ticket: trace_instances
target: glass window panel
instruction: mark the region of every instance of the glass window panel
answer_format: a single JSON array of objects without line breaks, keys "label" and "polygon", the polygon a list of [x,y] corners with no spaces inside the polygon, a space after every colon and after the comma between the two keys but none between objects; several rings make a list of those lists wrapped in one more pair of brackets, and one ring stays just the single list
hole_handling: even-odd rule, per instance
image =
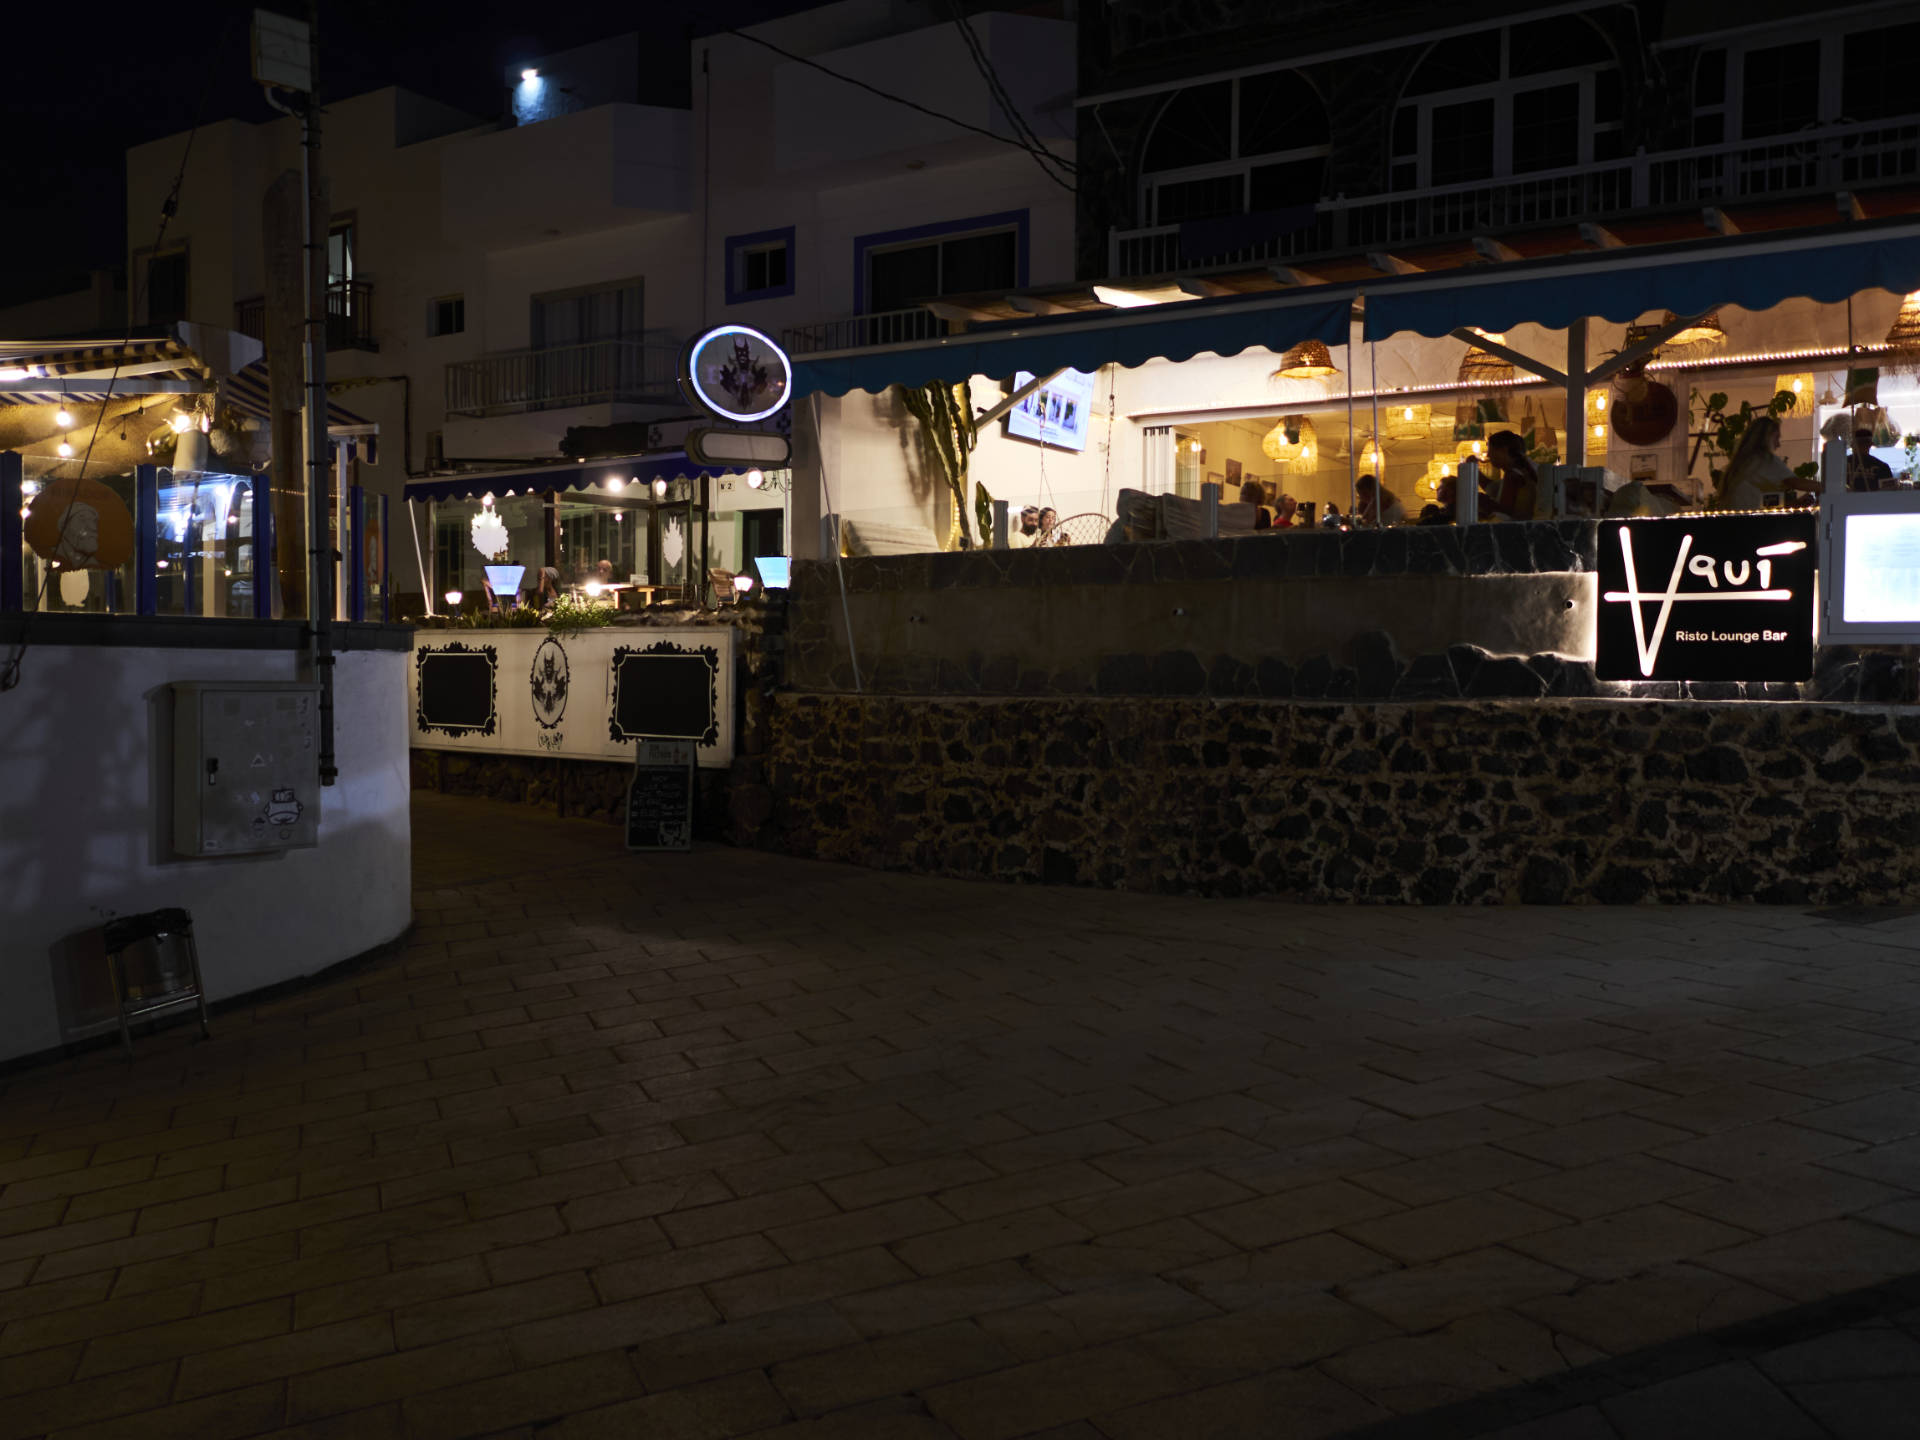
[{"label": "glass window panel", "polygon": [[1392,134],[1392,155],[1397,158],[1417,155],[1419,110],[1417,106],[1403,105],[1395,112]]},{"label": "glass window panel", "polygon": [[1513,98],[1513,173],[1523,173],[1576,166],[1579,162],[1579,85],[1570,84],[1516,93]]},{"label": "glass window panel", "polygon": [[1241,213],[1245,210],[1245,176],[1236,174],[1178,182],[1162,183],[1156,187],[1156,224],[1169,224]]},{"label": "glass window panel", "polygon": [[886,311],[903,309],[922,299],[935,297],[940,291],[940,247],[937,243],[895,248],[869,253],[869,311]]},{"label": "glass window panel", "polygon": [[1018,285],[1016,232],[1006,230],[943,241],[941,285],[943,293],[956,294],[987,290],[1007,290]]},{"label": "glass window panel", "polygon": [[1761,138],[1792,133],[1814,124],[1818,118],[1818,41],[1804,41],[1747,52],[1743,64],[1742,138]]},{"label": "glass window panel", "polygon": [[1622,158],[1626,152],[1624,131],[1617,128],[1595,131],[1593,138],[1593,159],[1597,162],[1611,161]]},{"label": "glass window panel", "polygon": [[1243,78],[1240,83],[1238,156],[1249,157],[1330,143],[1327,116],[1318,94],[1296,71],[1282,71]]},{"label": "glass window panel", "polygon": [[1490,98],[1433,107],[1431,114],[1431,184],[1438,185],[1462,183],[1491,178],[1493,173],[1495,102]]},{"label": "glass window panel", "polygon": [[1302,160],[1276,163],[1255,167],[1250,174],[1249,209],[1253,211],[1278,210],[1315,204],[1321,197],[1323,179],[1327,161],[1323,156]]},{"label": "glass window panel", "polygon": [[1621,74],[1617,67],[1609,67],[1596,72],[1593,78],[1594,93],[1593,121],[1598,124],[1618,123],[1622,118],[1622,87]]},{"label": "glass window panel", "polygon": [[1695,115],[1693,126],[1693,145],[1702,146],[1720,144],[1725,138],[1725,116],[1721,113]]},{"label": "glass window panel", "polygon": [[1702,51],[1695,64],[1694,100],[1697,106],[1723,105],[1726,97],[1727,79],[1727,54],[1722,48]]},{"label": "glass window panel", "polygon": [[1154,127],[1143,157],[1142,170],[1149,173],[1223,161],[1231,158],[1232,134],[1232,82],[1224,81],[1183,89],[1167,102]]},{"label": "glass window panel", "polygon": [[1917,109],[1912,76],[1915,56],[1920,53],[1920,22],[1849,34],[1844,39],[1841,113],[1846,120],[1866,121],[1911,114]]},{"label": "glass window panel", "polygon": [[188,257],[185,250],[151,258],[148,263],[147,284],[147,314],[152,323],[168,323],[188,318]]}]

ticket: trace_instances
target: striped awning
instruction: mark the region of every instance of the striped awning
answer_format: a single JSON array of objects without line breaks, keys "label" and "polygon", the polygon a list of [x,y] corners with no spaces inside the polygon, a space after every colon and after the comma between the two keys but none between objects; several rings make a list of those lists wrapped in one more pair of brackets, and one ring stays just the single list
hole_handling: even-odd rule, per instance
[{"label": "striped awning", "polygon": [[86,402],[156,393],[192,393],[213,388],[208,363],[179,339],[171,336],[118,343],[0,341],[0,404],[11,405]]},{"label": "striped awning", "polygon": [[[224,378],[220,385],[222,402],[242,415],[264,421],[270,417],[270,380],[267,360],[263,357]],[[379,425],[330,400],[327,406],[328,433],[338,439],[377,435]]]}]

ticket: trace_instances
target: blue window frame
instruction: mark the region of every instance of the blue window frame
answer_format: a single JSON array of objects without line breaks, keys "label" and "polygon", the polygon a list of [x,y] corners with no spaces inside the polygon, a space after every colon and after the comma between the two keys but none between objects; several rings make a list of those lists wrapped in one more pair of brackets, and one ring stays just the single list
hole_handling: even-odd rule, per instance
[{"label": "blue window frame", "polygon": [[[853,241],[855,313],[867,313],[877,287],[873,284],[875,255],[902,256],[909,252],[931,252],[919,257],[929,295],[988,289],[1003,279],[1009,289],[1027,286],[1029,265],[1029,210],[1022,209],[858,236]],[[983,264],[991,268],[995,260],[991,253],[950,255],[951,242],[988,241],[1001,234],[1011,236],[1011,275],[992,274],[989,284],[974,284],[973,266]],[[954,260],[963,258],[965,273],[955,272]],[[892,304],[873,308],[893,309]]]},{"label": "blue window frame", "polygon": [[794,294],[795,227],[789,227],[727,237],[725,241],[725,302],[730,304],[789,296]]}]

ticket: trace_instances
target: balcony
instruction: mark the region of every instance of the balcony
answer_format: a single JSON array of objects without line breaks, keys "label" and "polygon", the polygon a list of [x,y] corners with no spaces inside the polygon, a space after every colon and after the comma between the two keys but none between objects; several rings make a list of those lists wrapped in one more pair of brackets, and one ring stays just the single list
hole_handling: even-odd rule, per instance
[{"label": "balcony", "polygon": [[675,342],[606,340],[534,350],[513,351],[447,365],[444,380],[447,417],[483,418],[581,406],[613,404],[680,405],[678,371],[681,347]]},{"label": "balcony", "polygon": [[1461,239],[1471,235],[1758,199],[1821,195],[1920,180],[1920,115],[1879,122],[1826,127],[1773,138],[1649,154],[1589,166],[1538,172],[1509,179],[1320,201],[1311,224],[1299,230],[1252,239],[1235,249],[1203,254],[1187,253],[1178,224],[1110,232],[1108,273],[1117,278],[1144,277],[1266,263],[1287,263],[1372,249]]},{"label": "balcony", "polygon": [[[355,280],[330,283],[326,290],[326,344],[329,351],[352,349],[375,352],[380,348],[374,336],[372,310],[373,285],[369,281]],[[264,343],[266,339],[266,297],[254,297],[236,303],[234,329]]]},{"label": "balcony", "polygon": [[791,354],[802,354],[921,341],[948,334],[947,323],[922,306],[905,309],[870,313],[786,328],[781,331],[782,346]]}]

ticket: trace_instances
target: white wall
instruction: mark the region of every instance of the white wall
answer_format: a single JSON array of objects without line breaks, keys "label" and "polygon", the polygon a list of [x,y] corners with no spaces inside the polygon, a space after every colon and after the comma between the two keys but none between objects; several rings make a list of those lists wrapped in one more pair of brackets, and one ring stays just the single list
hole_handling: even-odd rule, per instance
[{"label": "white wall", "polygon": [[171,764],[163,713],[169,682],[190,680],[295,680],[297,658],[289,652],[39,644],[26,656],[21,687],[0,698],[0,978],[8,1002],[0,1008],[0,1060],[35,1053],[63,1044],[55,966],[77,962],[86,981],[102,974],[97,929],[111,917],[178,905],[192,912],[206,992],[216,1000],[315,972],[398,936],[412,920],[407,711],[407,653],[352,651],[339,655],[335,693],[339,783],[321,791],[320,846],[273,856],[213,861],[174,861],[164,843],[172,819],[160,801]]}]

